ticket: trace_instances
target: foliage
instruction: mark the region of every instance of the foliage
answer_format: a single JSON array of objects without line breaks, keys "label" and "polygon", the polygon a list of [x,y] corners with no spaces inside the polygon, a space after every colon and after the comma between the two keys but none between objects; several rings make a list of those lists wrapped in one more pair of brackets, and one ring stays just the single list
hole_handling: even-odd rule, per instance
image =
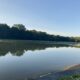
[{"label": "foliage", "polygon": [[58,41],[71,42],[79,42],[80,40],[80,38],[70,37],[66,37],[58,35],[52,35],[48,34],[45,32],[38,31],[34,30],[26,30],[25,26],[22,24],[15,24],[11,27],[6,24],[0,24],[0,39],[10,39],[23,40],[34,40],[47,41]]},{"label": "foliage", "polygon": [[11,27],[14,27],[20,30],[26,30],[25,26],[22,24],[15,24]]},{"label": "foliage", "polygon": [[60,80],[80,80],[80,74],[74,74],[76,75],[66,76],[61,78]]}]

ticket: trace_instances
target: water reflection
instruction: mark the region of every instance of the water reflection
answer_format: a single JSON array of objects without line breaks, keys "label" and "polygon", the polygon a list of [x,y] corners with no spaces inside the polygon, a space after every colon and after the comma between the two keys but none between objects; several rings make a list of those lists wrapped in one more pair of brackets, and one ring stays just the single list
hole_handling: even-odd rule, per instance
[{"label": "water reflection", "polygon": [[[76,64],[80,64],[80,49],[76,48],[71,48],[72,46],[68,44],[63,45],[65,44],[48,43],[43,42],[23,41],[1,41],[0,44],[0,80],[31,80],[37,77],[38,76],[43,75],[50,72],[56,73],[55,72],[61,71],[67,66],[73,65]],[[16,56],[21,56],[19,57]],[[47,48],[49,49],[46,49]],[[8,54],[9,53],[11,54]]]},{"label": "water reflection", "polygon": [[60,47],[69,47],[69,45],[67,44],[58,44],[52,43],[54,44],[50,43],[52,44],[48,43],[41,42],[37,42],[29,41],[31,42],[27,41],[1,41],[0,44],[0,56],[5,56],[9,51],[12,55],[19,56],[20,56],[24,54],[24,51],[29,51],[29,50],[33,51],[38,50],[45,50],[46,48],[53,47],[59,48]]}]

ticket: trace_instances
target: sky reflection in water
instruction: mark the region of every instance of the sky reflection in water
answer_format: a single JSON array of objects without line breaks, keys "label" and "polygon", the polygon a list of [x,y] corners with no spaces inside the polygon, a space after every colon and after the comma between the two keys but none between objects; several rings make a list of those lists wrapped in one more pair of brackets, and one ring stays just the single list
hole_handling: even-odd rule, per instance
[{"label": "sky reflection in water", "polygon": [[24,46],[24,43],[14,44],[10,43],[4,44],[5,43],[1,44],[0,49],[0,80],[23,80],[21,79],[25,80],[27,78],[31,77],[35,77],[41,74],[44,74],[50,72],[54,72],[63,70],[66,66],[74,65],[76,64],[80,64],[80,50],[79,48],[71,47],[70,47],[67,45],[62,46],[64,45],[59,46],[61,45],[54,45],[50,44],[52,45],[46,44],[48,45],[44,44],[45,45],[39,44],[27,44],[27,42]]}]

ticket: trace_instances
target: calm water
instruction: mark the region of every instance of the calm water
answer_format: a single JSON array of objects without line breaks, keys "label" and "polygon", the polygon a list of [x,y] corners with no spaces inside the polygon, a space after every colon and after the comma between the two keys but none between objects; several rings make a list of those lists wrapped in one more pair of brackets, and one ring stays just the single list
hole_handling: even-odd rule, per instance
[{"label": "calm water", "polygon": [[80,64],[80,49],[75,47],[71,47],[67,45],[54,44],[50,44],[34,42],[21,42],[17,41],[13,42],[14,41],[10,42],[0,42],[0,80],[30,80],[30,78],[34,78],[41,75],[51,72],[55,72],[64,70],[67,66],[76,65],[76,64]]}]

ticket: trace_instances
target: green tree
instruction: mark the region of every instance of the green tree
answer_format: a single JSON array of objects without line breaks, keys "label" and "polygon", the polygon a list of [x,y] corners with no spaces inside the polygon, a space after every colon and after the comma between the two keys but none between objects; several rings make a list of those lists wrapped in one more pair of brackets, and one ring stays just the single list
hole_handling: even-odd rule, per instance
[{"label": "green tree", "polygon": [[22,24],[15,24],[11,27],[14,27],[20,30],[24,30],[25,32],[26,29],[24,25]]},{"label": "green tree", "polygon": [[6,24],[0,24],[0,29],[5,30],[11,28]]}]

